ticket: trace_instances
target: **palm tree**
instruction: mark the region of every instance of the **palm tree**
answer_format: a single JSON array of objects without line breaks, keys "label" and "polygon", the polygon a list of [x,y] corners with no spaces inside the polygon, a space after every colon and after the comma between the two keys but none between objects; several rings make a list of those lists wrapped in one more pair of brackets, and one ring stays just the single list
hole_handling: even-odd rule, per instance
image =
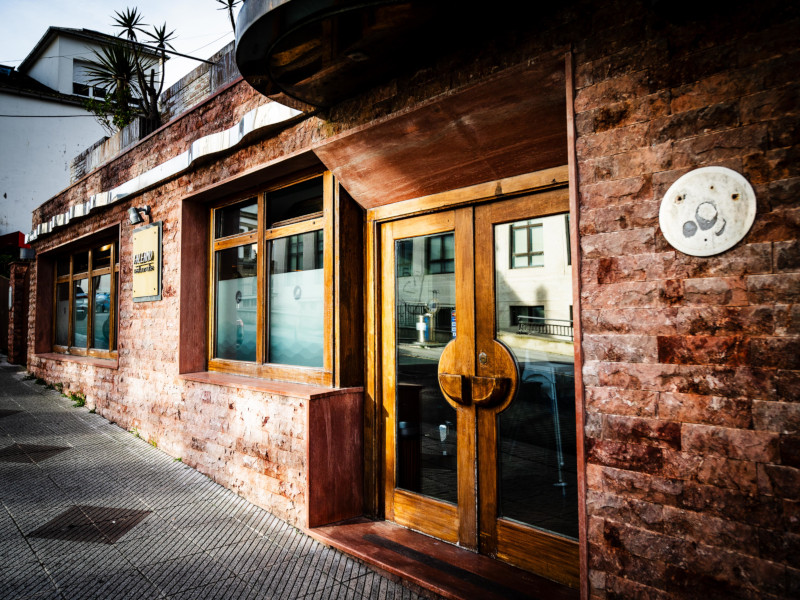
[{"label": "palm tree", "polygon": [[236,29],[235,25],[235,21],[233,15],[233,10],[237,5],[241,4],[242,0],[215,0],[223,6],[217,10],[226,10],[228,14],[234,34]]},{"label": "palm tree", "polygon": [[[167,48],[174,50],[171,43],[176,31],[168,31],[166,24],[152,27],[152,31],[145,30],[147,26],[137,8],[127,8],[123,11],[115,11],[113,26],[121,29],[119,36],[126,40],[95,53],[95,58],[87,69],[91,77],[91,82],[112,92],[103,102],[89,102],[87,107],[104,120],[110,118],[116,127],[124,126],[138,116],[144,117],[146,125],[140,135],[145,135],[160,126],[158,101],[164,86],[164,73]],[[146,35],[156,46],[157,59],[143,53],[138,34]],[[138,108],[138,112],[131,112],[131,103]],[[160,71],[157,81],[156,76],[157,66]]]}]

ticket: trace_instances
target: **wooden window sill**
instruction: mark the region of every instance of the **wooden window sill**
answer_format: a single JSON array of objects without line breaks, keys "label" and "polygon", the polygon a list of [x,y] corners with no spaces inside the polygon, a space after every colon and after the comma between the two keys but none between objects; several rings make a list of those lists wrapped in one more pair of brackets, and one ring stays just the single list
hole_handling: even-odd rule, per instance
[{"label": "wooden window sill", "polygon": [[64,362],[71,362],[85,364],[101,368],[118,369],[119,367],[118,359],[110,358],[102,358],[91,356],[85,356],[70,354],[52,352],[54,353],[43,353],[34,355],[37,359],[52,360]]},{"label": "wooden window sill", "polygon": [[211,371],[203,372],[186,373],[179,375],[183,380],[228,387],[240,388],[280,395],[294,398],[311,400],[349,393],[363,393],[363,387],[338,388],[279,381]]}]

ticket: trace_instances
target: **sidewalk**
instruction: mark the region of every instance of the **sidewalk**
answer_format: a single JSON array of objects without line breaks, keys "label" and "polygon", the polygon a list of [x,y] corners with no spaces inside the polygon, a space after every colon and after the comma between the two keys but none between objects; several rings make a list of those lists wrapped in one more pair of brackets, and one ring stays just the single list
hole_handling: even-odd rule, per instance
[{"label": "sidewalk", "polygon": [[70,400],[32,380],[3,360],[0,368],[0,599],[160,598],[183,599],[391,599],[417,600],[421,596],[336,550],[323,545],[138,438],[83,408],[75,408]]}]

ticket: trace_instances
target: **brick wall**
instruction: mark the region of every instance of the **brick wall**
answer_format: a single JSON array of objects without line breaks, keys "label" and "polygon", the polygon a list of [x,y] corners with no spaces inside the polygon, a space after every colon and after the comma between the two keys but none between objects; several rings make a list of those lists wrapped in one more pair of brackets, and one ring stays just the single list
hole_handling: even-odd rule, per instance
[{"label": "brick wall", "polygon": [[[576,44],[576,116],[580,192],[581,272],[585,367],[590,580],[592,597],[685,598],[713,597],[784,598],[800,596],[800,331],[800,274],[797,140],[800,100],[797,16],[752,7],[700,26],[684,20],[677,25],[650,15],[596,21],[593,38]],[[743,242],[728,252],[708,258],[689,257],[669,247],[659,229],[658,214],[661,197],[677,178],[695,167],[723,165],[743,174],[754,186],[759,205],[755,224]]]},{"label": "brick wall", "polygon": [[25,365],[27,361],[28,334],[29,296],[29,268],[31,263],[24,261],[11,263],[9,284],[11,291],[11,304],[8,317],[9,328],[8,335],[8,363]]}]

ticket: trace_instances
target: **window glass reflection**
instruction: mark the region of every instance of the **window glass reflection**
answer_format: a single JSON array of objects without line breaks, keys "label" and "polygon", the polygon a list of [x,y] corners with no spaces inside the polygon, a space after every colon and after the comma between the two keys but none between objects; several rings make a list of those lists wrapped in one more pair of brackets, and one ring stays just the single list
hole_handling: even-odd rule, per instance
[{"label": "window glass reflection", "polygon": [[73,333],[74,337],[73,346],[85,348],[87,344],[88,304],[88,278],[74,280],[73,287]]},{"label": "window glass reflection", "polygon": [[215,345],[217,358],[245,361],[256,361],[257,325],[257,244],[248,244],[215,252],[215,320],[216,328]]},{"label": "window glass reflection", "polygon": [[93,348],[106,350],[110,349],[110,331],[111,273],[93,277],[94,302],[92,310],[93,324],[93,339],[91,347]]},{"label": "window glass reflection", "polygon": [[324,314],[323,232],[319,230],[274,240],[269,245],[270,266],[269,275],[269,316],[268,363],[315,367],[323,367]]},{"label": "window glass reflection", "polygon": [[69,342],[69,283],[61,283],[57,285],[56,296],[56,310],[55,345],[67,346]]},{"label": "window glass reflection", "polygon": [[572,274],[568,259],[568,245],[564,214],[495,226],[495,259],[496,327],[498,339],[511,349],[518,363],[520,383],[517,395],[507,409],[498,416],[498,444],[499,512],[500,516],[577,539],[577,468],[575,426],[574,357],[572,318]]}]

